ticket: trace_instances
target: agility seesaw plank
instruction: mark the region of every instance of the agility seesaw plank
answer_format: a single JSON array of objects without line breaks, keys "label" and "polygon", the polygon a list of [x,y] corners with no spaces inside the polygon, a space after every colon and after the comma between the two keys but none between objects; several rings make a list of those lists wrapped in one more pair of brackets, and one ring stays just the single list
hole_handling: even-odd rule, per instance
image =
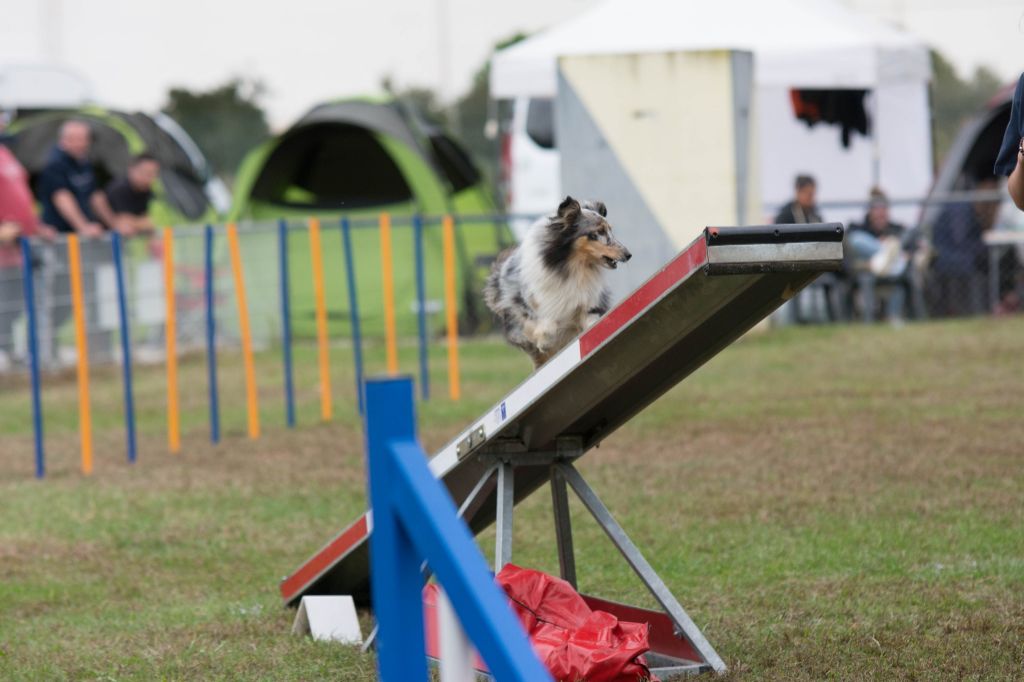
[{"label": "agility seesaw plank", "polygon": [[[552,459],[539,458],[531,467],[529,454],[557,453],[568,444],[578,458],[780,306],[821,273],[841,268],[843,229],[839,223],[708,229],[670,262],[438,452],[430,461],[431,471],[444,482],[458,506],[474,495],[463,516],[475,533],[494,523],[500,486],[495,484],[481,494],[480,484],[494,467],[495,454],[514,462],[511,485],[515,504],[551,479]],[[293,605],[307,594],[350,594],[362,605],[369,601],[368,536],[372,528],[372,515],[368,511],[282,581],[279,589],[286,604]]]},{"label": "agility seesaw plank", "polygon": [[[456,503],[460,505],[484,471],[468,450],[475,451],[498,439],[515,438],[528,449],[553,448],[558,436],[580,435],[584,450],[590,449],[777,308],[822,272],[841,268],[843,231],[839,223],[735,228],[709,228],[663,268],[444,447],[430,460],[431,471],[446,483]],[[351,524],[279,584],[283,600],[291,606],[306,594],[351,594],[364,604],[369,597],[367,543],[372,523],[369,512]],[[493,522],[493,505],[481,504],[478,512],[466,519],[476,532]],[[546,480],[517,480],[515,486],[517,498],[525,497]]]}]

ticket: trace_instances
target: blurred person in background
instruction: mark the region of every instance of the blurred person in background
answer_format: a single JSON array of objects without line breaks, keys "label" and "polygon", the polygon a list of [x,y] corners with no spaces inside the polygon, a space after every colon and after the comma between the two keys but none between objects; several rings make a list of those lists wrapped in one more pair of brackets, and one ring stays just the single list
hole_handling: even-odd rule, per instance
[{"label": "blurred person in background", "polygon": [[[987,309],[986,300],[987,249],[982,235],[994,226],[1000,202],[983,199],[970,201],[958,202],[947,205],[939,215],[932,228],[932,246],[935,252],[935,257],[932,267],[937,307],[940,314],[957,316],[982,314]],[[994,176],[979,178],[972,189],[978,192],[993,192],[999,184]]]},{"label": "blurred person in background", "polygon": [[848,238],[852,259],[852,274],[861,298],[862,314],[865,323],[875,320],[876,294],[879,283],[889,289],[886,298],[886,317],[891,324],[902,324],[906,315],[906,300],[909,294],[913,316],[919,319],[925,314],[920,276],[915,257],[918,247],[916,236],[902,225],[891,221],[888,198],[880,188],[874,188],[870,193],[868,210],[862,223],[855,223],[850,226]]},{"label": "blurred person in background", "polygon": [[[98,189],[96,177],[90,159],[92,135],[89,123],[71,118],[61,126],[57,143],[51,153],[38,181],[38,194],[42,209],[42,221],[63,234],[77,233],[83,240],[80,247],[82,264],[82,283],[87,329],[90,337],[91,359],[101,361],[110,359],[112,348],[110,330],[101,327],[97,279],[111,279],[112,257],[109,244],[97,240],[110,228],[124,232],[128,226],[114,214],[104,193]],[[48,328],[42,333],[45,338],[56,339],[60,328],[71,316],[70,287],[66,249],[57,249],[57,255],[51,261],[56,271],[51,278],[51,302]],[[55,343],[52,348],[41,349],[54,354],[53,360],[60,362],[58,350]]]},{"label": "blurred person in background", "polygon": [[[125,236],[152,236],[156,226],[148,213],[154,186],[159,177],[160,169],[159,161],[150,153],[144,152],[132,157],[125,175],[111,181],[103,190],[116,221],[118,231]],[[157,362],[163,360],[164,338],[162,325],[153,325],[146,331],[134,350],[136,360],[144,362]],[[136,282],[145,278],[144,272],[153,272],[155,266],[162,274],[162,242],[158,240],[148,240],[149,261],[136,261]]]},{"label": "blurred person in background", "polygon": [[[6,146],[0,143],[0,371],[6,371],[12,365],[14,349],[13,326],[23,310],[22,257],[19,241],[21,236],[29,237],[37,234],[38,228],[28,173]],[[0,110],[0,136],[4,134],[10,115]]]},{"label": "blurred person in background", "polygon": [[823,222],[816,205],[816,193],[817,185],[815,179],[809,175],[798,175],[795,180],[795,195],[794,200],[783,206],[777,214],[774,220],[775,224],[814,223]]},{"label": "blurred person in background", "polygon": [[[795,224],[818,223],[823,221],[816,204],[817,183],[811,175],[801,174],[795,178],[794,188],[795,192],[794,199],[780,208],[774,219],[774,224]],[[786,304],[791,322],[796,323],[806,322],[803,315],[804,302],[811,299],[812,289],[823,291],[827,317],[835,321],[839,317],[837,313],[838,305],[832,300],[838,290],[838,280],[833,273],[825,273],[815,281],[812,288],[804,289]]]},{"label": "blurred person in background", "polygon": [[115,228],[125,236],[153,233],[154,225],[149,215],[149,205],[153,195],[153,187],[159,176],[160,165],[157,159],[151,154],[144,152],[133,157],[125,175],[110,182],[103,192],[114,216]]},{"label": "blurred person in background", "polygon": [[51,152],[39,179],[39,197],[42,208],[42,222],[54,227],[60,233],[76,233],[87,238],[103,236],[105,230],[104,225],[114,227],[116,220],[104,194],[98,190],[95,174],[89,158],[91,146],[91,132],[88,122],[70,119],[61,126],[57,144]]}]

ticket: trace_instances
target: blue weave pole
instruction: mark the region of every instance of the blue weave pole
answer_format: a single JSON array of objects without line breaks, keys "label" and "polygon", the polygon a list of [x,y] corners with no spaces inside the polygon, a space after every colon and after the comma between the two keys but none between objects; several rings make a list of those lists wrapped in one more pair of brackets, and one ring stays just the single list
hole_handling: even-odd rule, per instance
[{"label": "blue weave pole", "polygon": [[422,217],[417,214],[413,219],[414,247],[417,307],[420,382],[421,396],[424,400],[429,399],[429,375],[427,319],[425,281],[425,271],[423,241],[423,224]]},{"label": "blue weave pole", "polygon": [[282,328],[282,347],[284,370],[284,386],[287,426],[292,428],[296,425],[293,378],[291,317],[290,306],[289,259],[287,227],[287,221],[281,218],[278,223],[280,297]]},{"label": "blue weave pole", "polygon": [[45,478],[45,458],[42,408],[41,403],[41,387],[38,351],[36,304],[35,303],[33,274],[33,263],[30,244],[27,238],[21,237],[23,291],[27,321],[27,341],[31,382],[33,425],[35,452],[35,474],[37,478]]},{"label": "blue weave pole", "polygon": [[111,241],[112,254],[115,267],[117,297],[119,316],[122,358],[124,408],[126,427],[127,449],[127,459],[128,463],[134,463],[137,457],[134,402],[133,395],[130,330],[124,272],[122,235],[113,231]]},{"label": "blue weave pole", "polygon": [[425,654],[421,564],[424,559],[437,578],[493,677],[504,682],[541,682],[552,679],[534,652],[524,630],[508,605],[505,593],[497,586],[466,524],[458,517],[454,502],[443,485],[429,471],[427,455],[417,443],[412,380],[406,377],[369,380],[366,384],[369,485],[374,527],[370,537],[371,591],[378,625],[377,654],[380,677],[384,682],[415,682],[428,680]]},{"label": "blue weave pole", "polygon": [[214,235],[212,226],[208,224],[204,229],[204,271],[205,293],[206,335],[209,398],[209,414],[211,443],[219,443],[220,437],[219,409],[217,380],[215,301],[214,262],[213,251]]},{"label": "blue weave pole", "polygon": [[347,282],[353,350],[358,407],[361,415],[365,412],[363,389],[363,369],[362,342],[358,301],[352,244],[351,243],[351,226],[348,218],[342,218],[341,227]]}]

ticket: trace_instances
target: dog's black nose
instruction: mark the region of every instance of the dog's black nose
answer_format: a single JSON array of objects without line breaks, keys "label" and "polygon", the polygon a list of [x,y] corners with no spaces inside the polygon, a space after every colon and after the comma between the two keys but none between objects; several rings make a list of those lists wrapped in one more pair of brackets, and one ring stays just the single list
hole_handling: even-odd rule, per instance
[{"label": "dog's black nose", "polygon": [[628,262],[631,259],[632,255],[628,250],[625,253],[624,257],[624,261]]}]

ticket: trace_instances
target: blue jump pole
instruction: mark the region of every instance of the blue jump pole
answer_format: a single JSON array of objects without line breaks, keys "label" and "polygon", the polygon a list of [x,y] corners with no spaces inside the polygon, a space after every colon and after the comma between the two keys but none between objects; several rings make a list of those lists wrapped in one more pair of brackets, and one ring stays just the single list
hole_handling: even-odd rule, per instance
[{"label": "blue jump pole", "polygon": [[126,298],[125,285],[122,236],[118,232],[113,232],[111,242],[112,253],[115,269],[120,328],[120,336],[122,352],[122,361],[127,447],[127,459],[129,463],[134,463],[137,459],[134,401],[133,397],[130,329]]},{"label": "blue jump pole", "polygon": [[417,442],[412,380],[408,377],[371,380],[366,383],[367,408],[366,433],[370,501],[373,511],[373,531],[370,537],[371,589],[378,626],[377,655],[379,678],[385,682],[427,680],[422,593],[424,560],[434,573],[454,607],[463,626],[496,680],[508,682],[551,682],[552,678],[532,649],[528,637],[510,607],[505,593],[497,586],[467,526],[458,517],[456,508],[443,484],[429,471],[426,454]]},{"label": "blue jump pole", "polygon": [[341,225],[347,282],[355,371],[358,406],[360,414],[364,414],[363,375],[362,343],[358,302],[351,235],[351,227],[348,218],[342,218]]},{"label": "blue jump pole", "polygon": [[415,269],[416,282],[420,380],[421,397],[425,400],[429,399],[429,375],[427,319],[425,283],[425,272],[423,242],[423,223],[421,215],[416,215],[413,220]]},{"label": "blue jump pole", "polygon": [[205,268],[204,266],[207,360],[209,396],[209,413],[211,442],[215,444],[219,442],[220,436],[219,411],[217,383],[216,338],[215,310],[214,303],[215,286],[214,279],[213,247],[214,235],[212,226],[207,224],[204,229]]},{"label": "blue jump pole", "polygon": [[43,419],[41,403],[41,387],[39,367],[36,314],[31,249],[28,239],[23,237],[21,241],[23,286],[23,291],[27,320],[27,340],[31,381],[33,422],[35,453],[35,474],[37,478],[45,478],[45,457],[43,431]]},{"label": "blue jump pole", "polygon": [[280,296],[282,324],[282,346],[284,370],[284,383],[287,427],[293,428],[296,422],[295,413],[293,378],[292,349],[292,337],[290,307],[290,289],[289,278],[287,221],[281,218],[278,223]]}]

